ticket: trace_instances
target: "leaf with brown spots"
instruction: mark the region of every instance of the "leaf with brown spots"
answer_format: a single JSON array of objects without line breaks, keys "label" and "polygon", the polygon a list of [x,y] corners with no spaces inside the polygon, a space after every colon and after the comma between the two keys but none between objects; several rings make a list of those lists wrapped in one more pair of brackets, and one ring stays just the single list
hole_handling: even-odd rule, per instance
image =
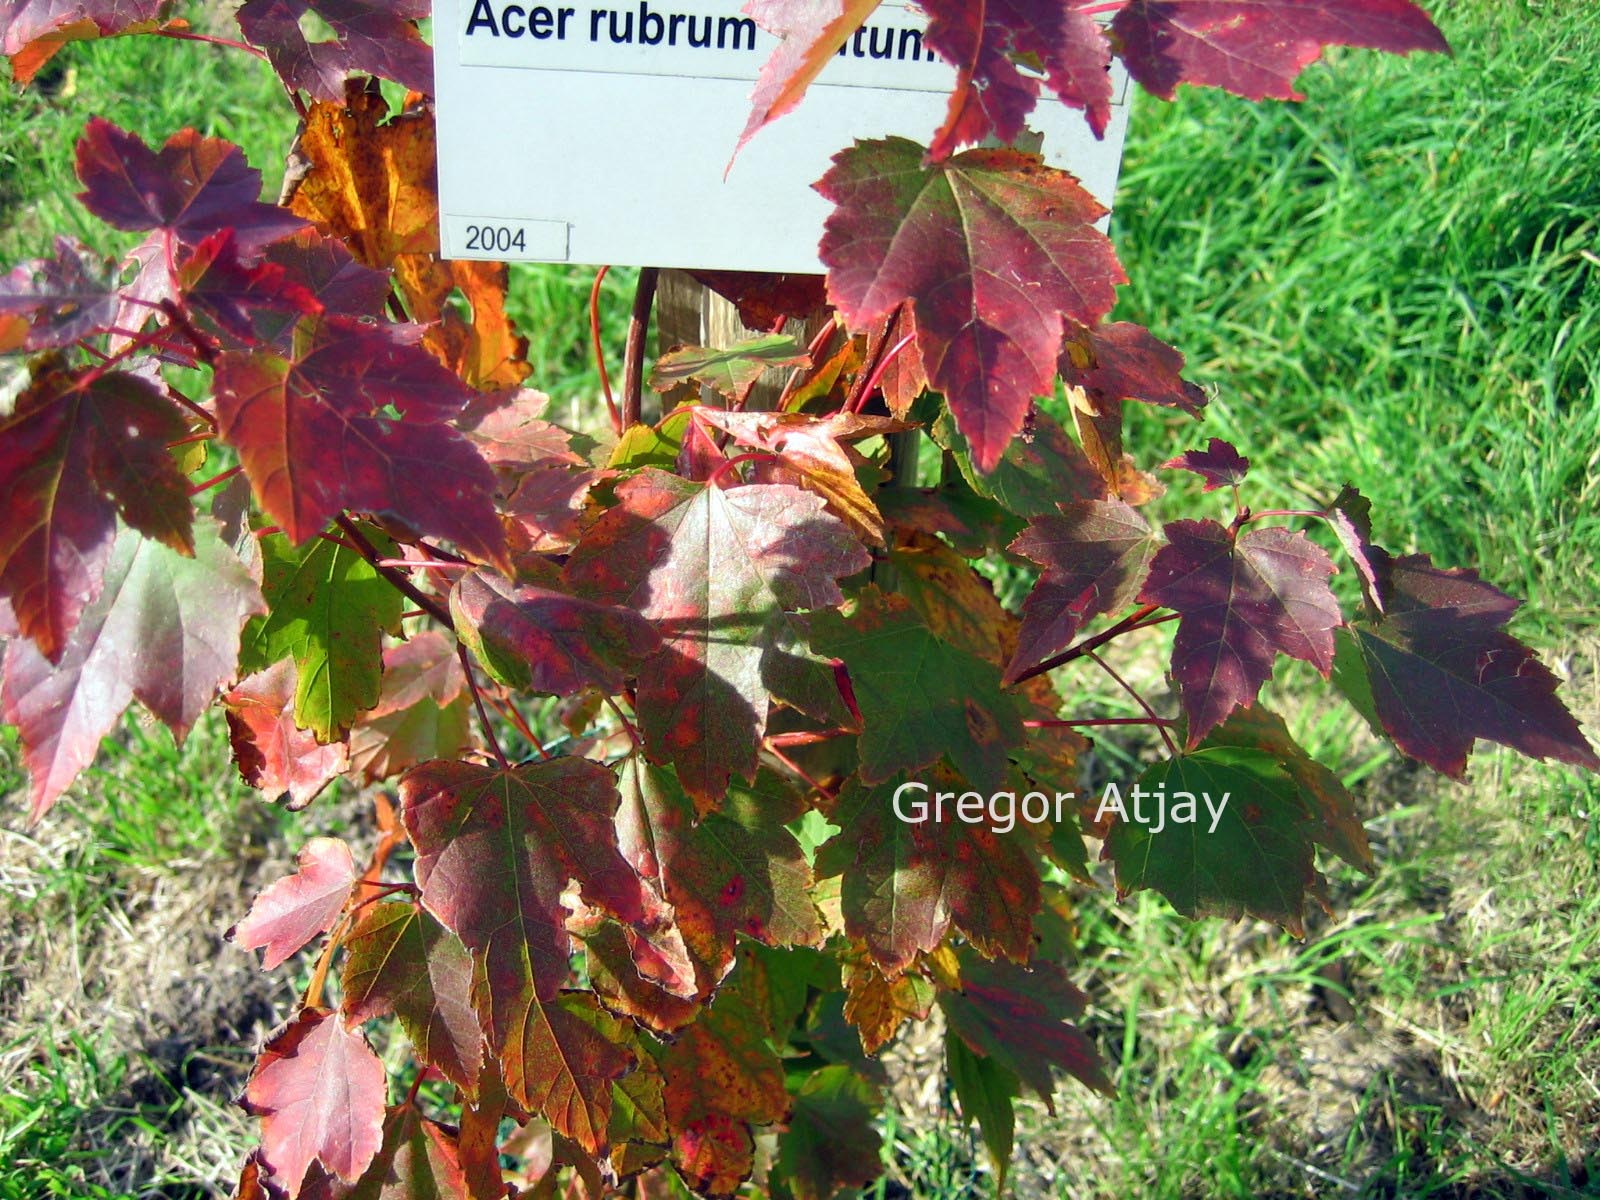
[{"label": "leaf with brown spots", "polygon": [[[892,980],[903,974],[921,953],[935,951],[954,927],[986,952],[1025,961],[1031,952],[1032,918],[1040,906],[1039,874],[1021,827],[997,834],[986,812],[977,822],[960,818],[954,797],[977,786],[941,768],[916,779],[898,775],[874,787],[852,780],[840,796],[831,819],[842,831],[819,849],[816,867],[819,877],[842,875],[842,901],[846,934],[864,942],[878,968]],[[920,783],[894,801],[899,786]],[[940,791],[950,794],[942,803],[936,799]],[[1019,795],[1026,787],[1007,789]],[[984,796],[998,788],[983,788]]]},{"label": "leaf with brown spots", "polygon": [[734,775],[753,779],[758,747],[774,697],[823,720],[850,723],[828,664],[809,650],[795,610],[827,607],[843,601],[835,579],[863,569],[871,561],[866,550],[815,496],[790,486],[755,484],[725,490],[648,469],[616,487],[618,503],[590,528],[567,563],[564,578],[576,590],[605,602],[632,606],[656,624],[664,647],[641,671],[637,710],[651,760],[675,765],[681,783],[704,812],[714,807]]},{"label": "leaf with brown spots", "polygon": [[999,668],[938,638],[916,614],[906,598],[867,587],[849,617],[832,611],[815,614],[812,621],[812,643],[818,652],[835,656],[845,661],[864,725],[860,739],[861,777],[868,784],[880,784],[898,772],[916,772],[946,755],[969,786],[987,791],[998,787],[1005,772],[1008,751],[1022,740],[1022,724],[1013,700],[1001,692]]},{"label": "leaf with brown spots", "polygon": [[695,965],[700,999],[708,998],[734,964],[736,935],[742,934],[770,946],[817,945],[823,940],[820,919],[809,893],[812,875],[801,847],[785,827],[804,812],[803,800],[784,780],[764,771],[752,785],[733,785],[715,812],[696,822],[696,809],[670,772],[631,758],[623,766],[619,783],[623,800],[618,813],[619,847],[641,877],[655,885],[671,908]]},{"label": "leaf with brown spots", "polygon": [[699,1193],[714,1197],[730,1197],[749,1176],[754,1166],[753,1125],[768,1125],[783,1121],[791,1109],[782,1063],[769,1044],[772,1034],[769,981],[760,961],[746,956],[724,984],[713,1004],[672,1043],[656,1054],[665,1082],[665,1110],[673,1135],[672,1160],[684,1178]]}]

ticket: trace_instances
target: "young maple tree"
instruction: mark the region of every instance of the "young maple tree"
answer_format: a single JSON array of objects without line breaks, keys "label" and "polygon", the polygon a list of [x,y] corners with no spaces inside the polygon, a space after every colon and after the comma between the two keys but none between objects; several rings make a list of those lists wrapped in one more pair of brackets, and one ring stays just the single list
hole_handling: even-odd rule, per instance
[{"label": "young maple tree", "polygon": [[[380,791],[371,857],[318,837],[232,931],[272,969],[320,938],[322,951],[296,1014],[267,1041],[241,1101],[262,1123],[239,1196],[503,1197],[512,1188],[732,1195],[753,1176],[772,1195],[817,1200],[878,1175],[874,1057],[906,1023],[942,1011],[949,1080],[1004,1172],[1020,1088],[1050,1100],[1058,1073],[1110,1090],[1068,975],[1063,895],[1089,881],[1085,837],[1100,839],[1120,893],[1153,887],[1184,915],[1253,915],[1300,932],[1320,849],[1367,870],[1372,860],[1349,794],[1257,699],[1281,654],[1309,663],[1405,754],[1458,778],[1477,739],[1593,770],[1600,764],[1534,653],[1504,630],[1518,603],[1468,570],[1381,549],[1355,488],[1302,512],[1252,510],[1248,458],[1217,438],[1161,464],[1225,492],[1231,511],[1151,526],[1139,509],[1163,490],[1121,443],[1126,403],[1203,413],[1180,356],[1141,327],[1105,321],[1123,276],[1096,203],[1071,176],[1010,145],[1046,90],[1105,129],[1113,55],[1155,96],[1187,82],[1280,99],[1327,44],[1443,52],[1445,40],[1412,0],[922,0],[930,46],[959,69],[947,116],[925,146],[894,137],[843,148],[817,187],[834,206],[821,246],[833,315],[807,347],[781,333],[822,305],[820,280],[706,274],[768,337],[664,355],[651,381],[677,402],[658,424],[641,423],[639,313],[613,439],[597,444],[549,422],[505,306],[505,267],[439,260],[429,53],[418,0],[245,0],[237,46],[269,60],[303,119],[283,203],[271,204],[236,146],[183,129],[159,147],[96,117],[76,145],[82,204],[114,228],[148,235],[121,265],[70,242],[0,278],[0,351],[26,356],[27,382],[0,423],[0,584],[4,718],[19,730],[36,820],[65,792],[134,699],[181,737],[213,702],[225,708],[240,772],[299,807],[336,777],[397,782],[398,808]],[[1087,728],[1152,726],[1168,750],[1138,781],[1148,790],[1232,796],[1210,837],[1075,809],[1014,827],[898,820],[889,797],[907,780],[954,792],[1073,792]],[[782,37],[756,88],[746,139],[789,110],[878,0],[751,0],[745,11]],[[21,84],[71,39],[133,33],[195,38],[161,0],[7,0],[0,44]],[[1176,711],[1164,717],[1112,664],[1119,638],[1171,621]],[[1134,697],[1142,718],[1069,708],[1055,681],[1068,664],[1102,672]],[[1038,568],[1020,617],[1003,608],[977,563]],[[393,1081],[363,1027],[392,1019],[415,1060]],[[916,428],[938,443],[945,469],[929,483],[895,447]],[[778,402],[755,410],[756,380],[774,365],[791,371]],[[1306,530],[1343,553],[1357,584],[1341,604],[1334,559]],[[411,89],[393,113],[375,79]],[[306,15],[332,28],[331,41],[308,41]]]}]

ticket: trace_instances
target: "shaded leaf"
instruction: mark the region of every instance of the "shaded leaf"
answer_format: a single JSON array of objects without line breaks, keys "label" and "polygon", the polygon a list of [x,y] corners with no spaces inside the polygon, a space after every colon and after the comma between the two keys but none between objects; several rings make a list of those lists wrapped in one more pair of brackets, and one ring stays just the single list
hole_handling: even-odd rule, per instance
[{"label": "shaded leaf", "polygon": [[293,658],[298,674],[294,711],[296,722],[327,742],[339,738],[359,713],[375,706],[381,697],[382,633],[398,631],[403,604],[402,595],[359,554],[339,543],[316,538],[298,549],[276,534],[259,541],[269,614],[247,630],[242,661],[246,669],[255,670],[284,658]]},{"label": "shaded leaf", "polygon": [[1158,541],[1154,533],[1136,510],[1119,501],[1075,501],[1061,506],[1061,512],[1033,517],[1026,531],[1011,543],[1010,550],[1027,556],[1043,568],[1038,583],[1025,602],[1018,648],[1006,671],[1006,682],[1067,649],[1083,626],[1096,616],[1118,613],[1136,600]]},{"label": "shaded leaf", "polygon": [[787,1129],[779,1136],[775,1173],[795,1200],[828,1200],[843,1188],[865,1187],[882,1173],[881,1138],[872,1124],[883,1101],[877,1087],[845,1065],[834,1063],[811,1072],[796,1091]]},{"label": "shaded leaf", "polygon": [[1558,681],[1531,650],[1503,629],[1520,603],[1482,580],[1474,570],[1437,568],[1425,554],[1394,558],[1374,546],[1371,551],[1383,616],[1351,625],[1378,721],[1403,752],[1454,778],[1463,775],[1474,741],[1479,738],[1505,745],[1535,759],[1552,759],[1600,771],[1600,760],[1556,692]]},{"label": "shaded leaf", "polygon": [[[429,16],[429,6],[417,0],[248,0],[235,13],[245,39],[266,50],[269,61],[289,88],[302,90],[319,100],[339,100],[346,77],[359,73],[389,79],[415,92],[433,92],[432,58],[414,23]],[[326,25],[335,38],[312,43],[304,33],[306,17],[313,16]]]},{"label": "shaded leaf", "polygon": [[293,1196],[315,1161],[348,1183],[357,1181],[383,1145],[386,1081],[383,1066],[361,1035],[328,1010],[308,1007],[268,1041],[247,1084],[242,1102],[248,1111],[262,1119],[262,1153],[265,1164]]},{"label": "shaded leaf", "polygon": [[233,229],[236,246],[247,254],[303,228],[306,222],[283,209],[260,201],[262,182],[260,172],[248,166],[242,150],[223,139],[203,137],[191,128],[175,133],[158,152],[149,148],[139,137],[98,116],[90,119],[77,145],[77,175],[86,190],[77,197],[95,215],[116,228],[129,231],[166,230],[190,245],[224,229]]},{"label": "shaded leaf", "polygon": [[729,400],[735,400],[766,371],[776,367],[809,365],[809,359],[802,345],[789,335],[771,334],[744,340],[723,348],[691,346],[679,347],[661,356],[652,370],[649,383],[653,390],[666,393],[690,380],[710,387]]},{"label": "shaded leaf", "polygon": [[308,841],[299,853],[297,871],[272,883],[257,896],[245,918],[228,931],[227,937],[246,949],[264,949],[263,969],[273,969],[333,926],[343,911],[358,874],[349,847],[342,839],[318,837]]},{"label": "shaded leaf", "polygon": [[68,346],[78,340],[106,330],[116,322],[119,303],[117,272],[114,263],[91,256],[84,246],[69,237],[56,236],[54,257],[25,262],[0,279],[0,316],[15,315],[24,319],[24,337],[5,351],[20,349],[34,351]]},{"label": "shaded leaf", "polygon": [[579,470],[560,463],[544,463],[523,471],[515,490],[503,506],[504,514],[514,522],[510,538],[514,550],[545,554],[566,553],[575,547],[591,514],[590,492],[614,473],[609,471]]},{"label": "shaded leaf", "polygon": [[1119,894],[1146,887],[1158,890],[1182,915],[1237,917],[1245,913],[1280,924],[1298,936],[1301,930],[1306,891],[1315,885],[1313,858],[1314,815],[1296,782],[1273,754],[1258,750],[1207,746],[1193,753],[1151,766],[1136,783],[1147,797],[1160,793],[1136,811],[1133,791],[1121,796],[1129,816],[1114,823],[1106,841],[1106,854],[1115,864]]},{"label": "shaded leaf", "polygon": [[186,481],[165,445],[186,435],[189,429],[176,408],[149,379],[125,372],[75,374],[47,368],[32,381],[0,424],[0,477],[6,481],[6,504],[0,516],[0,596],[9,600],[20,631],[52,662],[58,662],[85,606],[99,594],[120,516],[137,531],[184,555],[194,554],[193,511]]},{"label": "shaded leaf", "polygon": [[357,1184],[342,1200],[467,1200],[469,1193],[454,1132],[422,1117],[415,1105],[405,1104],[390,1109],[384,1125],[382,1146]]},{"label": "shaded leaf", "polygon": [[176,267],[177,285],[188,305],[197,313],[206,328],[224,331],[230,343],[248,345],[271,340],[275,334],[302,317],[319,315],[323,307],[307,289],[291,280],[287,269],[267,260],[247,265],[240,256],[231,229],[205,237]]},{"label": "shaded leaf", "polygon": [[1295,77],[1330,44],[1348,45],[1401,53],[1419,50],[1448,52],[1447,43],[1423,10],[1409,0],[1133,0],[1114,16],[1111,27],[1131,76],[1151,93],[1170,100],[1179,82],[1220,87],[1249,99],[1304,99],[1293,87]]},{"label": "shaded leaf", "polygon": [[1008,513],[1024,518],[1054,513],[1060,504],[1073,500],[1102,498],[1108,493],[1102,476],[1063,427],[1048,415],[1036,412],[1021,436],[1010,442],[990,472],[984,473],[976,469],[972,449],[947,411],[935,421],[930,434],[939,445],[953,453],[965,479],[977,494],[997,501]]},{"label": "shaded leaf", "polygon": [[420,1059],[469,1092],[474,1092],[483,1056],[483,1036],[471,1002],[472,966],[468,953],[459,940],[422,909],[405,902],[379,902],[363,909],[345,944],[342,1011],[352,1024],[392,1014],[396,1015]]},{"label": "shaded leaf", "polygon": [[658,649],[661,641],[651,623],[631,608],[604,604],[544,588],[516,585],[493,572],[475,571],[462,575],[451,592],[450,607],[458,635],[495,680],[517,689],[566,696],[592,686],[612,695],[621,690],[625,678],[637,675],[641,663]]},{"label": "shaded leaf", "polygon": [[566,565],[566,581],[601,600],[635,607],[658,626],[664,648],[642,671],[637,703],[642,732],[653,761],[675,764],[681,783],[706,811],[721,797],[732,774],[751,779],[771,697],[776,697],[822,719],[849,723],[828,665],[810,652],[791,610],[836,605],[843,600],[834,579],[862,570],[870,560],[866,551],[816,497],[785,485],[748,485],[726,490],[648,470],[616,487],[618,503],[588,531]]},{"label": "shaded leaf", "polygon": [[19,728],[24,762],[32,778],[32,819],[38,820],[93,759],[101,740],[135,697],[181,738],[211,703],[218,686],[236,673],[240,629],[248,615],[264,611],[260,592],[244,565],[219,539],[209,518],[195,522],[195,557],[189,558],[124,528],[112,546],[101,592],[83,612],[54,667],[31,642],[18,638],[6,643],[2,698],[5,720]]},{"label": "shaded leaf", "polygon": [[1342,615],[1327,582],[1336,569],[1327,554],[1300,533],[1281,527],[1260,527],[1236,533],[1212,521],[1177,521],[1164,527],[1169,542],[1156,553],[1140,600],[1172,608],[1180,614],[1171,663],[1188,721],[1188,746],[1193,748],[1236,707],[1252,703],[1271,673],[1278,652],[1312,663],[1326,678],[1332,667],[1334,629],[1342,624]]},{"label": "shaded leaf", "polygon": [[275,798],[287,794],[291,810],[308,805],[347,765],[347,748],[343,743],[319,744],[314,735],[296,724],[293,711],[299,684],[294,663],[286,658],[241,681],[222,696],[234,758],[243,781]]},{"label": "shaded leaf", "polygon": [[771,1034],[769,982],[759,960],[743,959],[706,1012],[657,1056],[665,1081],[665,1112],[673,1133],[672,1160],[689,1185],[701,1194],[716,1197],[732,1196],[754,1168],[751,1126],[781,1122],[791,1110],[781,1061],[769,1045]]},{"label": "shaded leaf", "polygon": [[879,784],[900,771],[915,772],[946,754],[963,778],[973,787],[993,791],[1005,772],[1007,751],[1022,740],[1022,727],[1014,702],[1000,691],[999,668],[938,639],[915,614],[908,599],[870,587],[864,590],[850,616],[824,611],[812,617],[812,645],[821,653],[837,656],[846,663],[864,723],[860,743],[862,781]]},{"label": "shaded leaf", "polygon": [[1207,744],[1263,751],[1273,756],[1298,787],[1304,801],[1320,820],[1313,834],[1316,841],[1359,869],[1373,873],[1374,863],[1365,830],[1349,791],[1333,771],[1312,759],[1293,739],[1282,717],[1257,705],[1239,709],[1209,735]]},{"label": "shaded leaf", "polygon": [[945,1056],[946,1068],[963,1116],[968,1121],[977,1121],[995,1173],[998,1187],[1003,1189],[1014,1149],[1015,1120],[1014,1103],[1020,1091],[1020,1082],[1016,1075],[997,1060],[975,1053],[955,1031],[951,1030],[945,1034]]},{"label": "shaded leaf", "polygon": [[550,399],[546,394],[530,388],[517,388],[474,397],[455,423],[478,448],[485,459],[512,479],[520,478],[524,469],[554,465],[585,466],[585,460],[571,448],[571,433],[543,418]]},{"label": "shaded leaf", "polygon": [[1202,389],[1182,378],[1185,356],[1137,324],[1123,322],[1105,323],[1089,328],[1069,327],[1059,366],[1062,378],[1069,384],[1082,388],[1094,403],[1132,400],[1176,409],[1198,416],[1208,399]]},{"label": "shaded leaf", "polygon": [[826,222],[820,253],[829,270],[829,297],[855,329],[882,318],[906,300],[913,300],[919,351],[931,386],[945,394],[980,473],[992,471],[1021,427],[1033,397],[1052,392],[1065,318],[1091,325],[1113,305],[1115,285],[1126,281],[1109,242],[1093,225],[1106,212],[1069,174],[1044,166],[1038,158],[1010,150],[971,150],[925,168],[922,146],[897,138],[859,144],[839,154],[817,189],[837,207]]},{"label": "shaded leaf", "polygon": [[733,303],[736,307],[741,323],[749,329],[778,333],[788,320],[808,318],[823,308],[827,302],[824,278],[821,274],[803,274],[698,270],[691,273],[696,280]]},{"label": "shaded leaf", "polygon": [[377,706],[362,716],[352,730],[349,741],[350,765],[368,782],[389,778],[416,764],[436,758],[455,758],[473,743],[466,683],[452,639],[440,631],[430,629],[384,651],[381,691]]}]

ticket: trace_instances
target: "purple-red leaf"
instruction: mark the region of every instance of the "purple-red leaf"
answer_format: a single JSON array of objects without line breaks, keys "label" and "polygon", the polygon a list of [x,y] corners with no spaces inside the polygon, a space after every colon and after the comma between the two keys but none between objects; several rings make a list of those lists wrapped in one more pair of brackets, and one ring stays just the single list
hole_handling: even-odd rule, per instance
[{"label": "purple-red leaf", "polygon": [[77,197],[98,217],[117,228],[132,231],[168,229],[182,242],[193,244],[222,229],[233,228],[237,247],[248,254],[306,227],[306,222],[283,208],[260,202],[261,172],[249,167],[240,148],[224,140],[203,137],[191,128],[172,135],[160,151],[154,151],[136,135],[123,130],[101,117],[92,118],[77,145],[77,173],[86,190]]},{"label": "purple-red leaf", "polygon": [[358,874],[348,844],[337,838],[317,837],[308,842],[299,853],[297,871],[272,883],[257,896],[247,916],[228,932],[229,939],[248,949],[264,949],[263,969],[274,969],[316,937],[328,931],[342,913]]},{"label": "purple-red leaf", "polygon": [[323,308],[309,290],[293,281],[285,268],[269,261],[247,265],[240,257],[231,228],[206,237],[176,266],[177,285],[190,305],[222,331],[246,345],[269,340],[300,317],[319,315]]},{"label": "purple-red leaf", "polygon": [[1329,45],[1340,44],[1400,53],[1415,51],[1449,52],[1446,41],[1424,11],[1410,0],[1131,0],[1114,18],[1110,29],[1121,44],[1121,54],[1132,77],[1151,93],[1170,100],[1180,83],[1216,86],[1250,99],[1304,99],[1294,88],[1295,77]]},{"label": "purple-red leaf", "polygon": [[1062,1069],[1090,1087],[1109,1095],[1114,1091],[1092,1041],[1069,1021],[1082,1015],[1087,998],[1069,982],[1061,965],[1050,961],[1038,962],[1029,970],[1004,961],[988,962],[968,952],[961,957],[961,990],[942,992],[939,1001],[950,1027],[973,1052],[1002,1064],[1037,1093],[1053,1113],[1051,1068]]},{"label": "purple-red leaf", "polygon": [[1237,707],[1252,703],[1271,673],[1276,655],[1281,652],[1312,664],[1325,676],[1331,671],[1334,649],[1333,631],[1343,623],[1338,604],[1327,582],[1336,569],[1329,556],[1302,534],[1282,527],[1263,527],[1236,533],[1213,521],[1177,521],[1164,527],[1169,543],[1156,553],[1140,600],[1174,609],[1181,615],[1173,648],[1172,669],[1188,720],[1188,746],[1194,748]]},{"label": "purple-red leaf", "polygon": [[295,661],[285,658],[240,682],[222,697],[234,758],[243,781],[273,797],[288,794],[290,809],[302,809],[347,767],[347,755],[344,743],[319,744],[313,733],[298,726],[293,717],[298,682]]},{"label": "purple-red leaf", "polygon": [[820,253],[829,270],[829,297],[855,329],[882,319],[908,298],[914,302],[919,352],[931,386],[945,393],[980,471],[990,472],[1021,425],[1033,398],[1052,391],[1063,333],[1063,318],[1092,325],[1112,307],[1115,286],[1127,281],[1108,240],[1093,224],[1106,212],[1070,175],[1043,165],[1039,158],[1009,150],[970,150],[930,167],[923,164],[923,148],[905,139],[862,142],[838,155],[817,189],[837,207],[827,220]]},{"label": "purple-red leaf", "polygon": [[100,595],[85,609],[54,667],[30,641],[17,638],[6,643],[2,710],[6,721],[19,729],[25,763],[32,778],[32,818],[38,820],[96,755],[100,741],[135,697],[181,738],[210,704],[218,685],[236,673],[241,627],[248,616],[265,610],[260,590],[244,566],[206,520],[196,524],[195,556],[187,557],[125,529],[113,544]]},{"label": "purple-red leaf", "polygon": [[58,661],[85,605],[98,596],[120,513],[129,526],[182,554],[193,555],[193,512],[185,479],[165,446],[189,432],[177,409],[149,379],[125,372],[79,375],[49,369],[35,379],[0,425],[0,479],[5,480],[6,502],[0,517],[0,596],[10,600],[19,628],[50,661]]},{"label": "purple-red leaf", "polygon": [[324,318],[291,360],[269,351],[225,353],[217,360],[217,410],[223,437],[237,448],[260,505],[296,544],[316,535],[342,509],[378,512],[395,518],[419,532],[450,538],[468,552],[494,562],[503,554],[503,534],[493,509],[494,472],[467,439],[448,424],[474,393],[413,342],[406,326],[374,327],[345,318]]},{"label": "purple-red leaf", "polygon": [[248,1111],[262,1119],[262,1157],[277,1181],[295,1196],[314,1161],[347,1182],[358,1180],[381,1148],[385,1111],[386,1078],[383,1066],[361,1035],[327,1009],[307,1008],[267,1043],[246,1088],[243,1102]]},{"label": "purple-red leaf", "polygon": [[637,675],[640,664],[660,647],[660,639],[651,623],[633,609],[598,602],[539,587],[517,585],[490,571],[474,571],[461,576],[451,593],[450,604],[458,635],[495,680],[517,689],[564,696],[592,686],[612,695],[621,690],[625,678]]},{"label": "purple-red leaf", "polygon": [[65,42],[111,36],[152,27],[174,7],[172,0],[0,0],[0,53],[12,59],[13,78],[20,87],[30,82],[37,70],[55,54]]},{"label": "purple-red leaf", "polygon": [[1018,648],[1006,672],[1006,682],[1065,650],[1089,619],[1119,611],[1135,601],[1157,543],[1154,533],[1136,510],[1119,501],[1076,501],[1061,506],[1060,513],[1035,517],[1009,548],[1028,557],[1043,567],[1039,582],[1024,604]]},{"label": "purple-red leaf", "polygon": [[1203,477],[1204,481],[1202,492],[1209,492],[1227,486],[1238,486],[1245,478],[1250,466],[1250,460],[1240,455],[1236,448],[1221,439],[1213,437],[1205,450],[1189,450],[1163,463],[1163,469],[1187,470]]},{"label": "purple-red leaf", "polygon": [[[433,93],[432,57],[414,23],[431,15],[426,0],[249,0],[235,13],[241,30],[249,41],[265,50],[274,68],[290,88],[308,92],[316,100],[340,101],[345,81],[351,74],[371,74],[400,84],[411,91]],[[332,41],[309,42],[304,29],[307,16],[321,20],[336,37]]]},{"label": "purple-red leaf", "polygon": [[21,264],[0,279],[0,316],[15,315],[26,319],[26,339],[11,349],[40,350],[66,347],[80,339],[101,332],[116,323],[119,304],[117,271],[112,263],[89,257],[84,247],[70,238],[57,237],[54,257]]},{"label": "purple-red leaf", "polygon": [[[944,158],[959,147],[993,138],[1006,144],[1016,141],[1044,86],[1048,86],[1064,104],[1083,109],[1096,136],[1102,136],[1109,120],[1113,93],[1110,75],[1111,48],[1096,19],[1055,0],[991,0],[979,5],[965,0],[923,0],[929,19],[925,42],[958,68],[959,75],[944,123],[929,149],[934,158]],[[1044,76],[1019,70],[1018,62],[1034,63]]]},{"label": "purple-red leaf", "polygon": [[617,486],[618,504],[591,528],[567,563],[567,581],[603,601],[635,607],[658,626],[664,647],[642,670],[637,704],[646,745],[655,762],[673,762],[685,788],[707,812],[726,790],[731,774],[752,778],[772,696],[820,718],[849,723],[828,664],[811,652],[791,611],[842,603],[836,580],[867,567],[869,553],[815,496],[788,485],[747,485],[725,490],[649,469]]},{"label": "purple-red leaf", "polygon": [[1477,577],[1476,571],[1437,568],[1425,554],[1393,558],[1375,547],[1372,551],[1383,615],[1377,620],[1356,622],[1352,627],[1379,720],[1402,751],[1455,778],[1463,775],[1475,738],[1498,742],[1536,759],[1552,759],[1600,771],[1600,760],[1557,695],[1557,680],[1528,647],[1502,629],[1520,603]]}]

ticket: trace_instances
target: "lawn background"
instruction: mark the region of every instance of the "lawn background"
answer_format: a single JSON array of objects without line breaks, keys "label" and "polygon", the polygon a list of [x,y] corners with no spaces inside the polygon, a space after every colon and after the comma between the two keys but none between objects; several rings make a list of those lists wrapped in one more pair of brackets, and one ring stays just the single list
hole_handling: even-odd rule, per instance
[{"label": "lawn background", "polygon": [[[1189,89],[1171,106],[1139,98],[1112,232],[1131,278],[1117,316],[1142,322],[1189,354],[1192,375],[1214,395],[1204,427],[1164,413],[1138,413],[1133,447],[1147,466],[1211,434],[1231,438],[1252,458],[1265,500],[1293,505],[1353,480],[1372,498],[1379,541],[1483,573],[1529,601],[1515,625],[1569,681],[1569,698],[1593,732],[1600,709],[1600,94],[1600,12],[1590,0],[1434,0],[1429,6],[1457,51],[1447,60],[1338,52],[1304,75],[1305,105],[1257,105]],[[1396,760],[1293,670],[1282,670],[1270,694],[1304,743],[1356,787],[1381,866],[1375,879],[1334,871],[1336,910],[1300,943],[1255,923],[1179,922],[1159,899],[1083,898],[1076,980],[1094,997],[1087,1024],[1114,1070],[1116,1101],[1064,1088],[1054,1118],[1035,1105],[1020,1117],[1016,1196],[1600,1196],[1600,790],[1592,780],[1482,752],[1467,784],[1449,785]],[[233,777],[220,724],[208,719],[179,751],[163,731],[131,718],[86,779],[38,829],[27,828],[14,736],[0,737],[0,1198],[221,1195],[251,1130],[230,1105],[258,1035],[294,1000],[295,970],[262,974],[219,934],[308,836],[363,818],[359,800],[343,792],[296,816],[268,806]],[[35,90],[0,97],[0,264],[45,252],[58,231],[112,250],[128,246],[72,201],[71,145],[89,114],[100,113],[156,142],[186,123],[241,143],[274,194],[291,128],[277,83],[249,57],[194,44],[134,38],[67,47]],[[932,1033],[917,1034],[890,1056],[897,1081],[878,1196],[989,1196],[994,1183],[978,1142],[957,1120]],[[597,404],[582,315],[592,274],[583,269],[517,267],[512,304],[557,415]],[[620,348],[633,275],[616,270],[606,284],[607,345]],[[1135,674],[1160,689],[1159,634],[1136,651]],[[1117,774],[1146,748],[1133,741],[1103,747],[1104,772]],[[1193,513],[1202,500],[1180,487],[1156,511]]]}]

